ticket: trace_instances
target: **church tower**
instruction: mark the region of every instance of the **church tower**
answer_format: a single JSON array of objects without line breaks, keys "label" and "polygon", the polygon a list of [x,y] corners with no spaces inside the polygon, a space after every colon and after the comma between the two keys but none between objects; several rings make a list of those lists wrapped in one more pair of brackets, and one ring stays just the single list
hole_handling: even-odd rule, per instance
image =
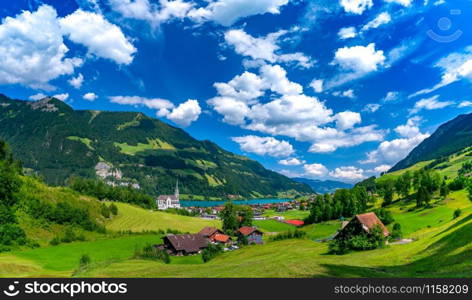
[{"label": "church tower", "polygon": [[175,191],[175,196],[178,200],[180,195],[179,192],[178,179],[177,179]]}]

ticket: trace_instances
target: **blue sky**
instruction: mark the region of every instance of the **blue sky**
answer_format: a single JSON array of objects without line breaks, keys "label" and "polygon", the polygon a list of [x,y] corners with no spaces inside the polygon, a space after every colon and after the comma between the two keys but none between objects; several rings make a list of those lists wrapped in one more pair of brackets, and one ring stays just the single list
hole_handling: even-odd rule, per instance
[{"label": "blue sky", "polygon": [[469,113],[472,107],[472,34],[468,21],[472,15],[472,1],[410,0],[321,0],[317,1],[289,0],[173,0],[80,0],[62,1],[18,0],[2,2],[0,8],[0,92],[11,97],[33,101],[46,96],[56,96],[76,109],[125,110],[141,111],[185,130],[198,139],[208,139],[231,151],[249,156],[271,169],[287,175],[354,182],[386,170],[405,156],[440,125],[460,114]]}]

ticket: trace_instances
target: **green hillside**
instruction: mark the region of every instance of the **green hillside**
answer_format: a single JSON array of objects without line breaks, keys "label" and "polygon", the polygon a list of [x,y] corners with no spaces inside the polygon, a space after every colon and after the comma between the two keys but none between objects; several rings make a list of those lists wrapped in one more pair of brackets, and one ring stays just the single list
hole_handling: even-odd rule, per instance
[{"label": "green hillside", "polygon": [[395,165],[390,171],[391,172],[407,168],[419,162],[436,159],[456,153],[461,150],[472,145],[472,114],[468,114],[466,115],[461,115],[450,121],[442,125],[428,138],[421,143],[404,159]]},{"label": "green hillside", "polygon": [[138,183],[144,192],[153,195],[173,192],[177,177],[181,185],[181,193],[186,194],[213,196],[224,198],[229,194],[237,194],[244,197],[267,196],[289,191],[311,192],[310,188],[275,172],[267,170],[257,162],[224,150],[209,141],[198,141],[182,130],[169,125],[140,113],[128,112],[76,111],[60,100],[49,98],[34,102],[8,99],[5,95],[0,95],[0,139],[6,140],[14,151],[15,155],[30,172],[38,172],[48,184],[61,185],[72,175],[93,178],[97,176],[95,168],[99,162],[103,163],[98,166],[106,180],[124,184]]}]

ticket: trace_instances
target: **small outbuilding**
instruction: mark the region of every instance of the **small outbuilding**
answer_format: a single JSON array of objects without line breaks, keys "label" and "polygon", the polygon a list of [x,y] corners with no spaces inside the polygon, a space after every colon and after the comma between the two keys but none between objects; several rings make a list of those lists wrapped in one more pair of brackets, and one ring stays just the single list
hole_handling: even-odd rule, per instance
[{"label": "small outbuilding", "polygon": [[243,237],[247,238],[248,244],[263,244],[263,233],[255,227],[249,227],[245,226],[240,228],[237,233],[238,237]]}]

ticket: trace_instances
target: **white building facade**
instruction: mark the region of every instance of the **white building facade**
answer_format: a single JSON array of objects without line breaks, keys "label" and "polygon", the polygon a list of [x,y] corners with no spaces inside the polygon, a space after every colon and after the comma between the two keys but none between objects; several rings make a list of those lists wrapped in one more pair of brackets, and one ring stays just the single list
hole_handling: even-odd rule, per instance
[{"label": "white building facade", "polygon": [[157,206],[159,210],[165,210],[169,208],[181,208],[180,203],[180,197],[179,190],[178,181],[177,181],[174,195],[161,195],[157,197],[156,202]]}]

